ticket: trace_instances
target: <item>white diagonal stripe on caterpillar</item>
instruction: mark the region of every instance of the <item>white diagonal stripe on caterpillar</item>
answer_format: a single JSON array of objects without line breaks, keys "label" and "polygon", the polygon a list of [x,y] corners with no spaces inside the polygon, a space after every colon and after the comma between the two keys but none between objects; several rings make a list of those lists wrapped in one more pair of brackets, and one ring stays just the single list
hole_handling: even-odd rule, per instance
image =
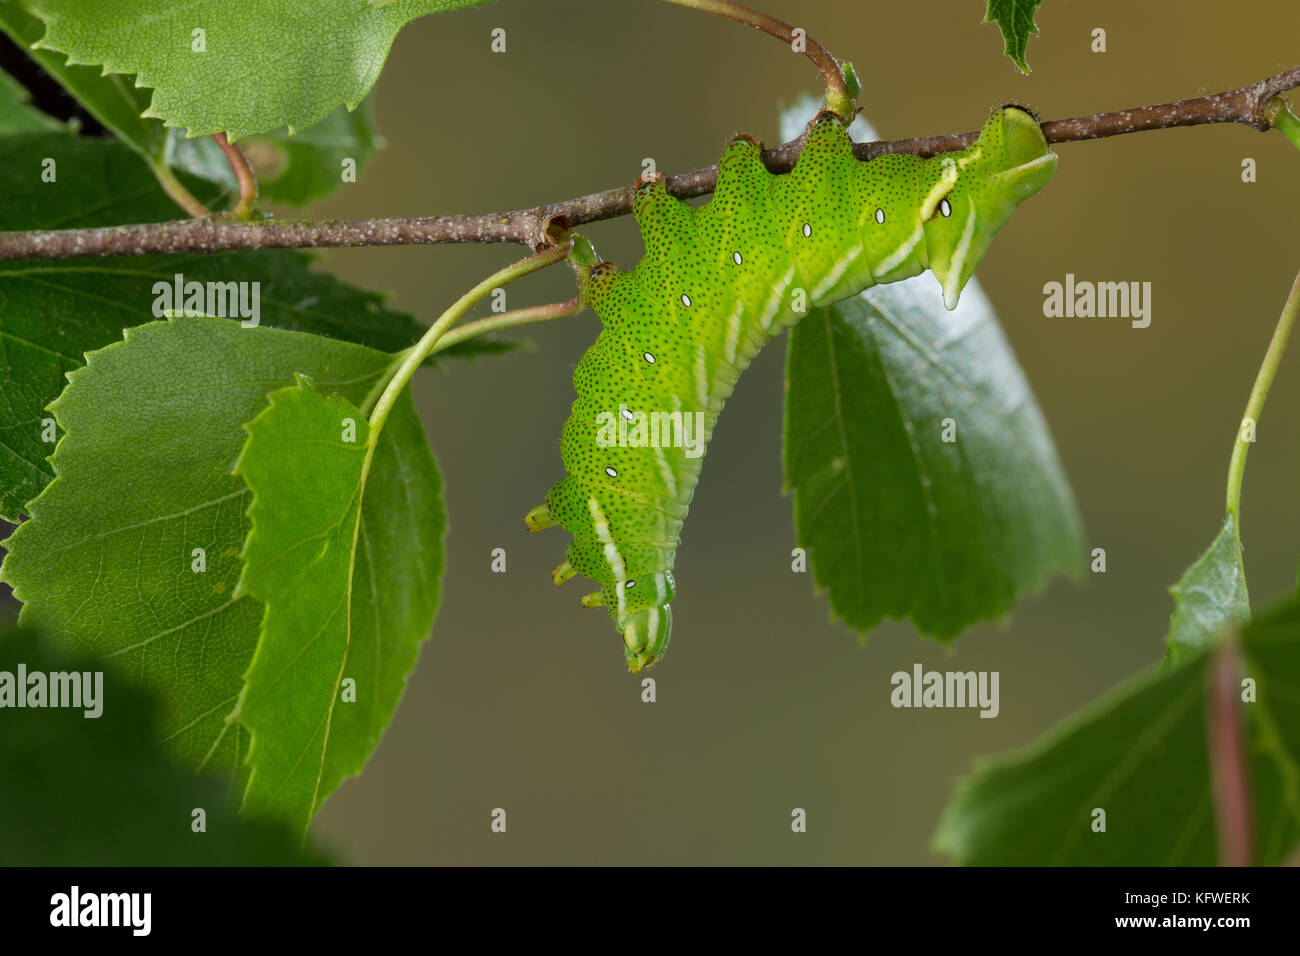
[{"label": "white diagonal stripe on caterpillar", "polygon": [[860,242],[855,245],[833,265],[831,269],[823,279],[811,292],[811,297],[814,302],[819,302],[822,296],[836,285],[850,266],[863,251],[864,245]]},{"label": "white diagonal stripe on caterpillar", "polygon": [[762,329],[769,330],[773,319],[782,305],[785,292],[793,281],[795,274],[795,268],[792,263],[773,287],[759,319],[759,324]]}]

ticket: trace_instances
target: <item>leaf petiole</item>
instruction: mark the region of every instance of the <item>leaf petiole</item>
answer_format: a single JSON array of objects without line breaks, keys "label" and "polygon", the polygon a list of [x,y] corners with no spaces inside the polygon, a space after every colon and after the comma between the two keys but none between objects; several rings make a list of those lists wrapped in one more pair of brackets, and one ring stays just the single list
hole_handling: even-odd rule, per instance
[{"label": "leaf petiole", "polygon": [[162,188],[171,199],[193,218],[202,218],[211,215],[211,211],[188,190],[176,176],[166,162],[160,159],[150,159],[149,166]]},{"label": "leaf petiole", "polygon": [[585,308],[586,303],[580,295],[566,301],[516,309],[474,321],[452,330],[442,337],[433,349],[435,354],[462,342],[487,333],[526,324],[567,317],[577,314]]},{"label": "leaf petiole", "polygon": [[1300,309],[1300,273],[1297,273],[1251,391],[1242,421],[1238,429],[1229,466],[1226,500],[1227,513],[1232,516],[1239,535],[1240,523],[1239,513],[1246,458],[1259,417],[1286,347]]},{"label": "leaf petiole", "polygon": [[1283,134],[1296,148],[1300,150],[1300,120],[1282,97],[1275,97],[1265,104],[1264,112],[1273,127]]},{"label": "leaf petiole", "polygon": [[[479,301],[500,286],[566,259],[572,248],[572,241],[566,241],[511,264],[484,279],[459,298],[433,323],[415,345],[395,356],[396,368],[390,377],[381,378],[384,388],[376,400],[374,391],[366,399],[360,410],[367,415],[371,430],[369,440],[372,448],[387,417],[398,397],[427,357],[434,352],[448,329]],[[502,319],[511,313],[505,313],[495,318]]]},{"label": "leaf petiole", "polygon": [[804,31],[786,22],[727,0],[666,0],[666,2],[720,16],[752,27],[786,43],[809,58],[822,74],[826,85],[826,107],[848,121],[855,112],[854,97],[849,88],[849,82],[857,83],[855,72],[851,74],[852,79],[848,81],[840,64],[828,50]]},{"label": "leaf petiole", "polygon": [[243,221],[252,219],[258,192],[256,177],[242,149],[229,141],[227,134],[222,132],[214,134],[212,138],[220,148],[227,159],[239,185],[240,195],[232,213],[235,219]]}]

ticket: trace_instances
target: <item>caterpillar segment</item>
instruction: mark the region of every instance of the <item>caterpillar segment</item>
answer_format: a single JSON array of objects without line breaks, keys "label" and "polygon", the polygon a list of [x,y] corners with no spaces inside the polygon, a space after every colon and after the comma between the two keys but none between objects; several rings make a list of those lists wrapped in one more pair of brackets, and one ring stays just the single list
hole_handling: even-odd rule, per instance
[{"label": "caterpillar segment", "polygon": [[926,158],[899,154],[858,162],[841,121],[823,112],[810,125],[804,150],[789,175],[773,175],[763,166],[760,145],[748,135],[731,139],[720,158],[717,185],[710,202],[695,208],[669,195],[662,175],[637,182],[633,209],[647,253],[630,272],[601,262],[582,277],[584,295],[602,321],[602,330],[574,370],[575,401],[561,437],[565,476],[524,519],[531,532],[559,525],[572,535],[565,560],[552,575],[558,585],[579,574],[600,584],[581,604],[606,608],[624,640],[625,658],[634,674],[662,660],[671,636],[674,562],[679,539],[717,418],[739,377],[764,344],[793,324],[810,308],[839,301],[877,284],[899,281],[929,269],[939,281],[945,306],[952,310],[994,235],[1022,201],[1044,187],[1057,162],[1032,114],[1013,106],[994,111],[970,148]]}]

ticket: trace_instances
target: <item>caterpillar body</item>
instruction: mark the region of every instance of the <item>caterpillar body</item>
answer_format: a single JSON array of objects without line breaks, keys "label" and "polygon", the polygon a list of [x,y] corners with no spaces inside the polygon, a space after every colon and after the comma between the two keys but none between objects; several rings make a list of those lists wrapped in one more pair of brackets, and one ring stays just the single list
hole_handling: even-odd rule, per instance
[{"label": "caterpillar body", "polygon": [[585,607],[606,606],[623,638],[625,656],[632,673],[661,661],[671,636],[674,554],[716,418],[744,369],[765,343],[796,322],[808,308],[839,301],[871,286],[905,279],[929,268],[940,282],[945,306],[951,310],[994,236],[1022,201],[1042,189],[1057,162],[1032,114],[1014,106],[995,110],[969,148],[928,158],[893,153],[863,163],[853,156],[849,136],[835,114],[823,112],[810,124],[804,149],[790,174],[774,175],[761,163],[759,143],[744,135],[731,140],[721,157],[715,193],[707,204],[694,208],[667,194],[662,177],[638,182],[633,210],[647,252],[631,272],[621,272],[608,262],[592,267],[582,279],[583,295],[602,321],[603,329],[572,375],[577,395],[561,438],[566,475],[524,519],[530,531],[560,525],[573,536],[564,561],[552,574],[557,585],[580,573],[601,585],[581,600]]}]

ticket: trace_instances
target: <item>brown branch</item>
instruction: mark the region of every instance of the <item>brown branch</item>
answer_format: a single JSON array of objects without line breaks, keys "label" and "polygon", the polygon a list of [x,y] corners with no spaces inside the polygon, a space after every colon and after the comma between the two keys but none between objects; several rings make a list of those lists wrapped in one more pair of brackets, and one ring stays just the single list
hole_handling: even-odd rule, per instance
[{"label": "brown branch", "polygon": [[[338,221],[278,221],[247,223],[224,217],[100,228],[0,233],[0,260],[181,253],[205,253],[252,248],[310,248],[381,245],[514,242],[537,248],[548,243],[546,226],[559,217],[575,226],[629,214],[634,190],[630,185],[543,206],[506,212],[418,218],[359,219]],[[1240,123],[1262,131],[1272,126],[1266,103],[1278,94],[1300,86],[1300,65],[1239,90],[1169,103],[1042,123],[1045,136],[1052,143],[1086,140],[1146,130],[1219,123]],[[978,134],[969,132],[926,138],[855,144],[854,154],[863,161],[893,152],[927,156],[966,147]],[[716,165],[667,178],[669,192],[684,199],[712,192],[716,181]],[[764,164],[774,173],[789,172],[803,147],[802,138],[762,152]]]}]

